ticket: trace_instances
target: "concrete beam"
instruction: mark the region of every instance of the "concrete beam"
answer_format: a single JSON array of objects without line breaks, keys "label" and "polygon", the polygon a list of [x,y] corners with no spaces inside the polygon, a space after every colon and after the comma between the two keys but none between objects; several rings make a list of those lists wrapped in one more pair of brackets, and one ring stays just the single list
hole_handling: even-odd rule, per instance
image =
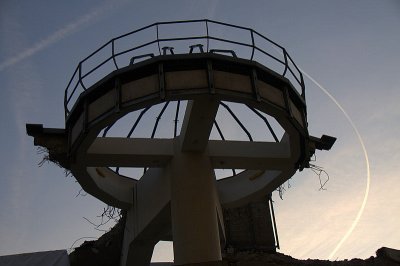
[{"label": "concrete beam", "polygon": [[169,139],[150,139],[128,138],[97,138],[89,148],[85,157],[85,162],[87,166],[130,167],[163,167],[170,161],[173,156],[173,140]]},{"label": "concrete beam", "polygon": [[144,175],[135,185],[131,192],[131,196],[133,199],[133,206],[127,210],[127,221],[125,227],[121,262],[121,266],[133,265],[144,266],[149,265],[155,244],[160,240],[167,237],[171,234],[170,179],[167,171],[163,168],[150,168]]},{"label": "concrete beam", "polygon": [[214,168],[227,169],[243,169],[266,170],[283,170],[293,166],[294,163],[291,158],[290,147],[288,143],[264,142],[232,141],[220,141],[210,140],[208,147],[208,154]]},{"label": "concrete beam", "polygon": [[136,226],[135,231],[139,234],[160,214],[165,207],[170,204],[171,198],[170,178],[169,173],[165,168],[150,168],[136,184],[134,192],[134,210],[136,214],[136,218],[135,222]]},{"label": "concrete beam", "polygon": [[219,101],[215,100],[210,97],[205,97],[198,99],[194,100],[188,102],[182,127],[180,135],[182,142],[182,151],[195,151],[200,152],[204,151],[207,145],[209,138],[218,109],[219,105]]},{"label": "concrete beam", "polygon": [[125,225],[123,244],[120,265],[125,266],[133,265],[138,266],[149,266],[154,248],[154,247],[160,240],[170,233],[171,228],[170,207],[169,202],[138,235],[135,231],[135,220],[137,215],[133,209],[128,210],[126,226]]},{"label": "concrete beam", "polygon": [[[109,167],[165,167],[174,155],[173,146],[174,140],[168,139],[148,139],[114,138],[97,138],[88,150],[85,156],[85,162],[86,166]],[[214,168],[230,169],[228,168],[244,169],[275,170],[283,170],[294,163],[291,158],[290,147],[288,142],[282,142],[278,143],[272,142],[225,141],[211,140],[208,143],[208,154]]]}]

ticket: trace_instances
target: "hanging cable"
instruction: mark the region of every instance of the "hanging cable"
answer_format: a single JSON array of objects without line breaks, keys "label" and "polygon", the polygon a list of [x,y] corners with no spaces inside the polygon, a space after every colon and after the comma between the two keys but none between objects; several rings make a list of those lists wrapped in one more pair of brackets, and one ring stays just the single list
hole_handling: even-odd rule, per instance
[{"label": "hanging cable", "polygon": [[279,196],[281,199],[282,201],[283,199],[283,195],[286,190],[284,187],[284,185],[280,185],[277,189],[279,194]]},{"label": "hanging cable", "polygon": [[[310,164],[310,169],[318,176],[320,184],[320,189],[318,190],[326,190],[325,186],[329,180],[330,179],[329,174],[323,169],[324,168],[313,164]],[[322,181],[322,174],[326,174],[324,175],[328,178],[323,182]]]}]

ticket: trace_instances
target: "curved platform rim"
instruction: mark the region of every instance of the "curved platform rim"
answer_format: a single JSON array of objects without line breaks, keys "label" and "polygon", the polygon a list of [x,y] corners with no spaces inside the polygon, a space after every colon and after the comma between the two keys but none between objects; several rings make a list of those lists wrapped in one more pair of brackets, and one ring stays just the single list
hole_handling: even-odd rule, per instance
[{"label": "curved platform rim", "polygon": [[[87,169],[79,162],[84,161],[86,153],[102,129],[118,120],[127,113],[160,103],[173,100],[193,100],[209,98],[218,101],[226,101],[242,103],[274,117],[281,125],[288,134],[293,165],[290,169],[296,169],[301,168],[303,163],[308,162],[308,135],[305,103],[287,79],[256,63],[243,59],[239,59],[226,56],[204,53],[205,54],[173,55],[156,57],[126,68],[115,71],[81,94],[66,122],[66,130],[68,134],[69,157],[72,162],[72,169],[80,169],[77,178],[82,179],[82,183],[91,183],[89,174],[82,174]],[[106,195],[99,196],[104,200],[112,198]],[[79,178],[80,174],[85,178]]]},{"label": "curved platform rim", "polygon": [[[160,56],[114,71],[83,92],[78,98],[66,120],[66,129],[70,128],[84,111],[88,102],[92,102],[109,92],[111,87],[117,91],[113,107],[117,113],[122,113],[121,106],[135,105],[137,110],[147,105],[159,103],[169,100],[187,100],[199,95],[207,94],[216,95],[229,101],[234,101],[241,102],[240,99],[252,101],[261,104],[266,104],[273,109],[280,111],[284,111],[294,127],[304,136],[308,136],[307,125],[307,119],[306,104],[303,99],[293,87],[290,81],[257,62],[227,56],[208,53],[201,54],[188,54]],[[183,71],[182,66],[186,67],[189,65],[189,70],[204,70],[207,80],[202,87],[192,88],[186,90],[178,89],[168,89],[165,85],[166,82],[164,72]],[[151,75],[158,75],[158,88],[146,96],[136,98],[131,100],[132,104],[116,99],[119,97],[118,86],[123,86],[124,80],[130,81]],[[226,72],[248,76],[251,88],[251,93],[243,93],[237,89],[231,90],[228,88],[219,88],[214,85],[211,75],[213,70],[220,70],[221,68]],[[275,87],[281,95],[280,103],[271,101],[267,97],[263,97],[262,92],[255,83],[261,81],[261,85]],[[86,121],[85,130],[91,126],[92,121]]]}]

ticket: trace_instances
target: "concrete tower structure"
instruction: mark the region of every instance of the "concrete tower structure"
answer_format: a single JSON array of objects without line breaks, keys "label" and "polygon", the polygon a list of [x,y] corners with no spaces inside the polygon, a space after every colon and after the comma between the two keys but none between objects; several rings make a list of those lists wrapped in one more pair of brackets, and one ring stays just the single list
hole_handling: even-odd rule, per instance
[{"label": "concrete tower structure", "polygon": [[[326,136],[319,138],[310,136],[308,132],[304,82],[302,75],[285,49],[253,30],[210,20],[157,23],[113,39],[80,62],[66,90],[64,103],[66,116],[65,129],[45,128],[41,125],[27,124],[27,133],[34,138],[34,144],[48,148],[49,158],[72,172],[84,190],[107,204],[127,211],[126,227],[121,254],[121,265],[149,265],[155,244],[161,240],[172,240],[174,245],[174,265],[184,265],[197,263],[217,265],[221,262],[221,254],[227,243],[231,245],[258,245],[274,251],[276,242],[268,201],[269,194],[298,171],[309,166],[309,161],[316,149],[330,149],[336,139]],[[114,137],[109,137],[104,133],[126,114],[139,110],[145,111],[155,104],[165,103],[164,111],[169,102],[178,101],[188,101],[181,129],[170,138],[154,138],[157,123],[150,138]],[[249,133],[227,106],[226,101],[243,104],[269,125],[265,115],[272,116],[280,124],[284,131],[283,137],[272,142],[249,140],[224,140],[221,132],[221,140],[210,140],[211,130],[215,127],[220,130],[214,119],[220,107],[224,107],[231,113],[245,132]],[[204,26],[204,35],[166,38],[160,38],[160,26],[195,24]],[[154,31],[155,40],[116,52],[117,43],[128,36],[136,36],[139,32]],[[210,29],[212,25],[243,31],[250,37],[248,43],[212,35]],[[115,69],[89,87],[85,86],[85,79],[108,63],[114,64]],[[139,180],[128,178],[115,171],[115,167],[142,167],[147,170]],[[110,57],[83,73],[83,65],[103,51],[110,51]],[[214,169],[247,169],[228,178],[216,180]],[[257,38],[279,50],[280,58],[260,48]],[[258,59],[262,56],[281,66],[281,73],[261,64]],[[248,58],[237,57],[236,50],[231,49],[231,44],[250,51]],[[244,223],[248,224],[251,237],[238,234]],[[129,65],[118,65],[119,57],[129,56]],[[183,48],[183,41],[189,44],[184,52],[177,53],[173,44]],[[141,48],[156,45],[156,51],[139,52]],[[213,40],[227,45],[228,49],[221,49],[221,44],[213,46]],[[240,218],[240,213],[246,213],[246,219]]]}]

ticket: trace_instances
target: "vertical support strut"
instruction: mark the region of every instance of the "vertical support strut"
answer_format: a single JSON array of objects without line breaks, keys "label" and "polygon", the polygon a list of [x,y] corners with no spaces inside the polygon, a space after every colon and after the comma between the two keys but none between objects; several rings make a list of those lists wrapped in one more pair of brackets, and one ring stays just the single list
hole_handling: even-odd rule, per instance
[{"label": "vertical support strut", "polygon": [[269,197],[268,201],[270,206],[271,214],[273,225],[274,232],[276,245],[276,248],[280,249],[280,247],[278,235],[276,223],[274,209],[273,207],[272,194],[270,194]]},{"label": "vertical support strut", "polygon": [[175,155],[170,165],[171,175],[171,211],[174,254],[175,265],[182,265],[194,263],[211,262],[222,261],[217,210],[220,204],[217,196],[216,187],[216,182],[213,168],[209,159],[204,153],[181,152],[181,145],[178,140],[175,145]]}]

